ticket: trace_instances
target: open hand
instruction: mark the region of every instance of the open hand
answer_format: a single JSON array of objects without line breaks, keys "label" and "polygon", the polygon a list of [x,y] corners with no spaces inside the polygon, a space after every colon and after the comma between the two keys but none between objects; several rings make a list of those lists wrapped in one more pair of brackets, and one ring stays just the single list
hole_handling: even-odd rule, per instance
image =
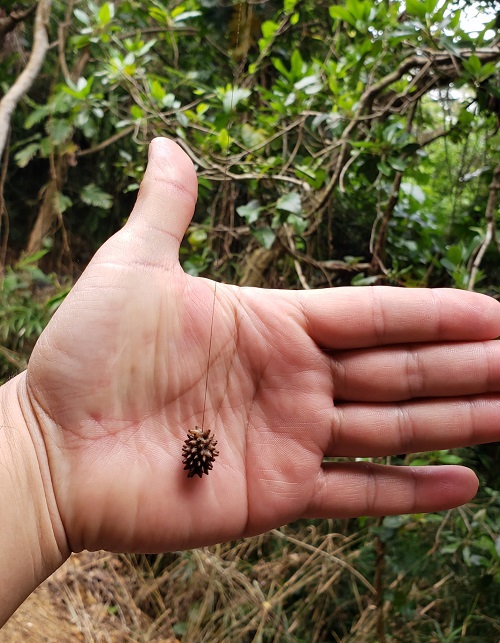
[{"label": "open hand", "polygon": [[[473,472],[461,467],[389,467],[360,462],[324,463],[325,456],[369,457],[445,448],[500,439],[500,345],[494,340],[500,333],[500,305],[492,299],[471,292],[370,287],[297,292],[246,288],[217,284],[206,406],[203,412],[215,283],[186,275],[177,261],[179,245],[192,216],[197,194],[196,176],[190,160],[173,142],[157,138],[151,145],[148,169],[129,223],[100,249],[38,342],[31,359],[21,397],[30,432],[42,437],[49,471],[45,493],[54,496],[70,548],[152,552],[193,547],[255,534],[301,517],[339,517],[433,511],[458,505],[472,498],[478,485]],[[182,464],[182,445],[188,430],[203,423],[215,434],[220,454],[208,476],[188,479]]]}]

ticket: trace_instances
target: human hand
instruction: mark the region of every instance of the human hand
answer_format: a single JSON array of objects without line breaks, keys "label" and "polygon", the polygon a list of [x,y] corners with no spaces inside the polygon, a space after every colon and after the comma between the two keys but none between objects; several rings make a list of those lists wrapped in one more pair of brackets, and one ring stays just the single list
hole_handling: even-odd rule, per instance
[{"label": "human hand", "polygon": [[[147,172],[130,222],[100,249],[36,345],[27,373],[17,383],[24,415],[38,448],[40,461],[48,463],[44,494],[55,499],[63,529],[71,550],[104,548],[117,551],[159,551],[194,547],[256,534],[301,517],[340,517],[434,511],[464,503],[475,494],[477,482],[473,472],[461,467],[393,467],[362,463],[323,463],[324,456],[368,457],[447,448],[500,439],[500,345],[494,340],[500,333],[500,305],[488,297],[463,291],[386,288],[343,288],[308,292],[274,291],[217,284],[206,411],[204,401],[214,288],[212,281],[186,275],[178,263],[178,248],[192,215],[196,198],[196,178],[191,162],[173,142],[157,138],[152,144]],[[215,434],[220,452],[208,477],[188,479],[182,464],[182,445],[188,430],[201,425],[204,413],[204,426]]]}]

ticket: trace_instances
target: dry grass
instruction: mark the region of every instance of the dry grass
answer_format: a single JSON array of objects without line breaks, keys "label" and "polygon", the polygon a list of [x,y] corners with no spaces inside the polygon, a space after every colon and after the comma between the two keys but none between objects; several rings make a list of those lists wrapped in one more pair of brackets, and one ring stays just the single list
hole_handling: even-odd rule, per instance
[{"label": "dry grass", "polygon": [[[441,560],[436,553],[443,530],[418,518],[409,520],[401,526],[400,551],[388,548],[380,537],[381,522],[370,521],[362,528],[359,523],[326,521],[291,525],[254,538],[197,550],[153,556],[121,556],[104,553],[84,553],[74,556],[26,602],[0,634],[0,643],[79,641],[99,643],[137,641],[148,643],[201,642],[258,643],[334,641],[340,643],[387,641],[462,641],[472,619],[480,620],[497,638],[472,638],[467,640],[497,640],[500,636],[500,625],[488,610],[477,610],[456,626],[449,614],[457,598],[456,579],[450,569],[440,569]],[[377,550],[382,550],[385,568],[378,566]],[[391,559],[402,566],[399,572],[390,569]],[[410,566],[401,557],[406,554],[414,561]],[[393,600],[403,601],[401,609],[393,605]]]},{"label": "dry grass", "polygon": [[[363,594],[374,595],[374,587],[354,567],[356,552],[352,548],[356,538],[334,533],[318,538],[315,527],[310,525],[300,539],[286,527],[252,539],[192,551],[154,556],[118,556],[101,552],[75,555],[22,605],[0,635],[0,643],[23,641],[53,641],[78,640],[88,642],[140,641],[144,643],[186,641],[296,641],[296,635],[303,630],[303,622],[317,623],[317,627],[310,631],[310,641],[320,641],[326,612],[330,612],[336,601],[336,589],[341,579],[361,588]],[[364,624],[372,621],[373,604],[359,593],[358,606]],[[289,603],[295,607],[290,611],[283,608]]]},{"label": "dry grass", "polygon": [[[158,558],[142,578],[143,585],[134,597],[141,609],[157,615],[150,632],[153,636],[174,634],[181,635],[188,641],[273,641],[296,640],[295,634],[303,631],[303,622],[317,623],[317,627],[309,632],[309,641],[322,641],[325,610],[330,611],[336,600],[336,589],[340,580],[358,585],[373,595],[375,591],[370,582],[359,573],[352,564],[356,554],[351,548],[355,538],[333,533],[319,539],[312,525],[301,540],[287,533],[287,529],[275,530],[263,536],[235,543]],[[363,611],[372,609],[365,599],[360,599],[358,607]],[[287,603],[296,603],[293,610],[284,610]],[[132,569],[144,569],[144,562]],[[304,600],[296,601],[296,596],[302,596]]]}]

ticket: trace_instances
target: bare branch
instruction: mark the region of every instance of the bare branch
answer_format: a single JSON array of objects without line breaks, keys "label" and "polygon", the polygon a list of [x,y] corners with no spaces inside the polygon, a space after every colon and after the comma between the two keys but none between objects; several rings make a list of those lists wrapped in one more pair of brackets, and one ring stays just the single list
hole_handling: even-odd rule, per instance
[{"label": "bare branch", "polygon": [[444,129],[446,128],[440,128],[429,132],[425,132],[418,136],[417,141],[421,148],[441,138],[449,135],[453,129],[453,128]]},{"label": "bare branch", "polygon": [[51,8],[52,0],[39,0],[36,13],[33,46],[30,58],[25,68],[11,87],[4,96],[0,102],[0,157],[4,149],[11,118],[13,112],[17,104],[24,94],[29,90],[40,71],[48,48],[48,41],[47,26]]},{"label": "bare branch", "polygon": [[77,151],[75,155],[78,157],[89,155],[100,151],[111,145],[133,132],[136,126],[131,125],[108,138],[91,148],[80,150]]}]

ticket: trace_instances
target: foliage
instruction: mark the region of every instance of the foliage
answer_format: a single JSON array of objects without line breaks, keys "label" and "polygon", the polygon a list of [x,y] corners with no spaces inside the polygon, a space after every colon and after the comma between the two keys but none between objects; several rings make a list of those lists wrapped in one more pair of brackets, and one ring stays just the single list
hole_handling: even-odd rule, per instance
[{"label": "foliage", "polygon": [[48,250],[44,250],[34,256],[23,258],[13,267],[8,267],[5,273],[0,294],[0,383],[26,367],[27,358],[39,336],[69,289],[58,281],[55,275],[47,275],[40,270],[36,264]]},{"label": "foliage", "polygon": [[[15,113],[3,187],[2,233],[9,232],[1,247],[5,265],[0,305],[0,375],[4,378],[25,365],[31,346],[68,288],[55,274],[78,275],[98,245],[121,226],[134,200],[145,167],[147,143],[155,134],[173,137],[191,157],[198,171],[200,197],[195,217],[180,251],[185,270],[244,285],[297,288],[386,283],[403,286],[455,286],[500,295],[495,203],[499,192],[499,41],[493,29],[497,16],[478,34],[463,31],[463,13],[472,2],[356,0],[270,0],[258,3],[216,0],[53,1],[50,48],[41,77]],[[139,589],[140,605],[164,637],[184,636],[186,640],[383,640],[409,640],[498,640],[499,568],[498,468],[487,447],[474,450],[411,455],[405,463],[451,463],[461,459],[478,471],[487,485],[476,505],[449,514],[293,525],[256,539],[201,551],[143,560],[137,575],[145,574],[154,590]],[[33,29],[28,18],[0,43],[0,87],[3,94],[23,68]],[[7,2],[5,10],[31,6],[30,2]]]},{"label": "foliage", "polygon": [[[249,4],[188,0],[174,6],[160,2],[55,3],[55,19],[63,21],[58,33],[62,40],[57,64],[48,60],[45,76],[18,116],[14,160],[24,171],[27,184],[43,162],[56,164],[57,199],[42,234],[52,236],[63,223],[76,247],[100,243],[120,224],[143,171],[143,156],[137,164],[137,155],[154,134],[173,136],[196,162],[200,179],[200,203],[193,227],[208,235],[204,248],[187,243],[183,252],[189,272],[206,272],[212,265],[224,279],[246,283],[253,269],[253,282],[292,287],[385,281],[396,284],[469,286],[472,264],[485,235],[484,207],[498,156],[499,137],[491,106],[498,98],[497,69],[500,52],[486,29],[473,40],[460,26],[461,9],[449,1],[406,2],[406,12],[400,3],[351,0],[344,5],[306,0]],[[468,160],[463,176],[453,176],[454,185],[469,181],[477,193],[474,212],[469,213],[466,199],[457,193],[453,202],[435,202],[450,178],[444,173],[464,166],[462,152],[479,141],[483,152]],[[445,140],[446,151],[440,176],[435,175],[437,151]],[[470,253],[452,268],[455,245]],[[255,271],[256,253],[265,249],[269,260]],[[20,221],[18,248],[29,232]],[[41,187],[37,179],[31,192],[33,206]],[[18,204],[15,187],[8,197]]]}]

